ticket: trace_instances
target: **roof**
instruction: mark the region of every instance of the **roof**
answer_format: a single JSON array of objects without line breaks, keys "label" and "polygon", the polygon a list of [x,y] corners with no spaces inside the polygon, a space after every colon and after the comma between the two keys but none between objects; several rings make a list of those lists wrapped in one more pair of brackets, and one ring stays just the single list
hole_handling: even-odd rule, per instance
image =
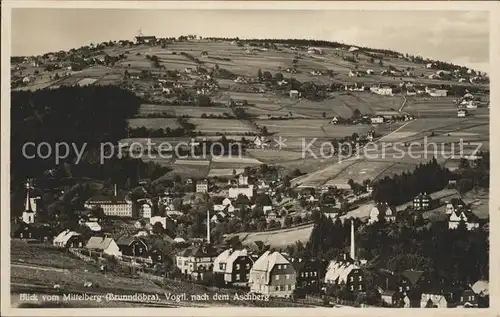
[{"label": "roof", "polygon": [[122,246],[129,246],[135,241],[140,241],[140,240],[133,236],[125,235],[123,235],[116,241],[117,245]]},{"label": "roof", "polygon": [[420,279],[424,273],[423,271],[411,270],[405,270],[401,275],[405,277],[409,280],[412,285],[415,285]]},{"label": "roof", "polygon": [[230,249],[226,249],[226,250],[219,254],[215,260],[214,261],[214,268],[218,268],[219,263],[225,263],[226,265],[225,273],[232,273],[233,268],[233,264],[236,259],[241,256],[247,256],[249,252],[245,249],[235,250]]},{"label": "roof", "polygon": [[351,271],[355,269],[359,269],[359,266],[358,266],[352,262],[348,261],[338,261],[334,260],[329,263],[324,280],[327,284],[330,281],[335,281],[339,283],[346,283],[348,276],[351,272]]},{"label": "roof", "polygon": [[393,291],[387,290],[383,292],[382,291],[381,296],[392,296],[390,297],[395,296],[393,295],[397,292]]},{"label": "roof", "polygon": [[266,274],[265,284],[269,284],[270,280],[270,273],[272,269],[273,269],[275,265],[286,264],[291,264],[280,252],[275,252],[265,251],[257,260],[252,267],[251,271],[258,271],[265,272]]},{"label": "roof", "polygon": [[104,250],[108,248],[110,244],[114,241],[112,238],[108,237],[91,237],[88,241],[85,248],[89,249]]},{"label": "roof", "polygon": [[136,36],[136,39],[156,39],[156,36]]},{"label": "roof", "polygon": [[69,239],[73,237],[74,236],[80,236],[80,234],[74,231],[69,231],[71,230],[67,229],[65,230],[56,236],[56,237],[53,241],[54,244],[61,244],[65,245],[68,243]]},{"label": "roof", "polygon": [[213,257],[217,255],[215,250],[211,247],[209,246],[191,246],[179,252],[178,255],[184,257]]},{"label": "roof", "polygon": [[100,225],[96,222],[87,222],[84,224],[90,228],[90,230],[95,231],[101,231],[102,229]]}]

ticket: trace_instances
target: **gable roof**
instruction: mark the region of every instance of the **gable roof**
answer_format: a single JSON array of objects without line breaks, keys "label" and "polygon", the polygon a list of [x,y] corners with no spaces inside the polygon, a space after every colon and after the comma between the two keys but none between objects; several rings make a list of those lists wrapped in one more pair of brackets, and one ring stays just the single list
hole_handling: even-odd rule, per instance
[{"label": "gable roof", "polygon": [[205,246],[199,245],[201,246],[191,246],[179,252],[178,255],[184,257],[214,257],[217,255],[215,250],[210,246]]},{"label": "gable roof", "polygon": [[350,261],[338,261],[334,260],[329,263],[325,276],[324,280],[327,284],[330,280],[338,283],[346,283],[349,274],[354,270],[360,268],[359,266]]},{"label": "gable roof", "polygon": [[86,245],[86,248],[89,249],[103,250],[107,249],[114,240],[112,238],[108,237],[98,237],[94,236],[89,239]]},{"label": "gable roof", "polygon": [[276,251],[271,253],[270,251],[265,251],[257,260],[252,267],[251,271],[256,271],[265,272],[265,284],[269,284],[270,280],[270,274],[275,265],[290,264],[290,263],[281,253]]},{"label": "gable roof", "polygon": [[407,278],[412,285],[415,285],[421,278],[424,273],[424,271],[411,270],[407,270],[400,274],[403,276]]}]

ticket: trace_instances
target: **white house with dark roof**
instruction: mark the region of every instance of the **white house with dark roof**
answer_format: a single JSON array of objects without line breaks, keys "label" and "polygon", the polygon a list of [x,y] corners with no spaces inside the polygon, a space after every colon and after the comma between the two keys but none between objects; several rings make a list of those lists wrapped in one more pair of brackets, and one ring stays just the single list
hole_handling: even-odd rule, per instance
[{"label": "white house with dark roof", "polygon": [[251,269],[249,279],[250,291],[275,297],[289,297],[291,296],[296,285],[296,272],[292,265],[281,253],[277,252],[266,251],[256,260]]}]

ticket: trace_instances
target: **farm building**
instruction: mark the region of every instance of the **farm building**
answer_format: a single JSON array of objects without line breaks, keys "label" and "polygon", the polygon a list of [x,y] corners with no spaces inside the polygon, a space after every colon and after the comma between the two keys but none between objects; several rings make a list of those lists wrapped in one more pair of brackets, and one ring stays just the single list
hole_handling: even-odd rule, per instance
[{"label": "farm building", "polygon": [[384,121],[384,117],[382,116],[375,116],[371,118],[371,123],[374,124],[382,124]]},{"label": "farm building", "polygon": [[351,46],[348,51],[350,52],[354,52],[359,51],[359,48],[355,47],[356,46]]},{"label": "farm building", "polygon": [[369,75],[373,75],[374,74],[374,70],[370,69],[368,69],[367,71],[366,69],[366,74]]},{"label": "farm building", "polygon": [[426,92],[431,96],[434,97],[446,97],[448,91],[443,89],[430,89],[426,88]]},{"label": "farm building", "polygon": [[83,247],[83,240],[80,234],[74,231],[68,229],[63,231],[56,236],[53,241],[53,244],[58,247],[65,248],[67,247],[72,248],[79,248]]}]

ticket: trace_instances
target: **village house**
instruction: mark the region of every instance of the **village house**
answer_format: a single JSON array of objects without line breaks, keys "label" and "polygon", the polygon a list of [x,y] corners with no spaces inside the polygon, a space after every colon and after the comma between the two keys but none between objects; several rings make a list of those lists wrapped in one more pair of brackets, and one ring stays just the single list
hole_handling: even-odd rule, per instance
[{"label": "village house", "polygon": [[11,236],[12,238],[25,239],[33,239],[37,236],[36,235],[34,228],[29,224],[24,222],[17,222],[11,224]]},{"label": "village house", "polygon": [[436,66],[435,65],[434,63],[427,63],[426,66],[427,69],[431,69]]},{"label": "village house", "polygon": [[300,97],[300,94],[298,90],[290,90],[289,93],[290,98],[297,99]]},{"label": "village house", "polygon": [[382,219],[386,222],[394,222],[396,218],[396,209],[394,206],[390,206],[385,202],[372,207],[370,211],[368,223],[372,224],[376,222],[378,222]]},{"label": "village house", "polygon": [[374,70],[370,69],[368,69],[367,71],[366,69],[366,74],[369,75],[373,75],[374,74]]},{"label": "village house", "polygon": [[358,77],[359,75],[357,71],[353,71],[351,70],[348,75],[350,77]]},{"label": "village house", "polygon": [[397,291],[403,299],[404,303],[404,307],[420,307],[420,302],[421,296],[423,292],[428,290],[430,286],[430,280],[427,273],[423,271],[415,270],[406,270],[396,276],[397,280]]},{"label": "village house", "polygon": [[85,247],[88,250],[106,254],[111,255],[116,257],[120,257],[122,255],[119,248],[117,244],[113,238],[106,236],[102,237],[96,236],[92,236],[88,241]]},{"label": "village house", "polygon": [[336,116],[332,118],[330,122],[332,124],[336,124],[340,121],[339,120]]},{"label": "village house", "polygon": [[460,198],[453,198],[450,200],[445,202],[446,204],[446,208],[445,212],[447,215],[451,215],[452,214],[456,211],[461,208],[466,207],[466,205],[464,201]]},{"label": "village house", "polygon": [[413,200],[413,209],[419,211],[425,211],[430,209],[431,207],[432,201],[431,196],[426,193],[420,193],[420,194],[416,196]]},{"label": "village house", "polygon": [[[166,223],[167,217],[161,216],[152,216],[150,219],[150,225],[153,226],[157,223],[160,223],[165,230],[166,228]],[[167,213],[168,215],[168,212]]]},{"label": "village house", "polygon": [[473,308],[478,306],[478,300],[476,295],[470,288],[466,287],[467,288],[458,288],[451,290],[445,290],[441,289],[433,291],[426,292],[421,295],[420,304],[420,308]]},{"label": "village house", "polygon": [[136,237],[127,235],[122,235],[116,242],[120,250],[122,255],[128,256],[139,257],[148,257],[148,249],[146,243],[140,239]]},{"label": "village house", "polygon": [[379,115],[377,116],[371,117],[370,119],[372,124],[380,124],[384,123],[384,117]]},{"label": "village house", "polygon": [[459,109],[457,112],[457,117],[466,117],[468,115],[468,111],[464,109]]},{"label": "village house", "polygon": [[250,292],[258,293],[268,295],[274,297],[291,297],[296,285],[296,272],[291,264],[281,253],[277,252],[266,251],[256,260],[250,271],[249,283],[250,287]]},{"label": "village house", "polygon": [[253,264],[253,261],[246,249],[236,250],[230,248],[220,253],[214,261],[213,269],[214,279],[217,285],[233,285],[246,286],[248,282],[251,268]]},{"label": "village house", "polygon": [[182,277],[190,280],[201,281],[207,281],[212,277],[213,271],[213,263],[217,256],[215,249],[209,245],[199,245],[197,246],[192,246],[185,249],[178,253],[176,257],[176,266],[180,269]]},{"label": "village house", "polygon": [[296,271],[296,288],[306,290],[319,291],[323,281],[326,271],[328,263],[314,259],[292,258],[294,257],[288,259]]},{"label": "village house", "polygon": [[460,207],[455,210],[449,217],[448,225],[449,229],[454,230],[452,229],[457,229],[462,221],[466,226],[467,230],[471,231],[479,227],[479,218],[472,212],[470,208],[463,206],[465,207]]},{"label": "village house", "polygon": [[430,96],[435,97],[446,97],[448,91],[443,89],[426,89],[426,91]]},{"label": "village house", "polygon": [[143,203],[140,208],[139,216],[142,218],[148,219],[152,217],[152,204],[149,202],[145,202],[147,203]]},{"label": "village house", "polygon": [[205,178],[205,180],[202,180],[196,183],[196,193],[208,193],[208,182]]},{"label": "village house", "polygon": [[77,232],[66,229],[60,233],[55,237],[53,241],[53,245],[62,248],[82,248],[84,244],[84,242],[82,236],[78,233]]}]

